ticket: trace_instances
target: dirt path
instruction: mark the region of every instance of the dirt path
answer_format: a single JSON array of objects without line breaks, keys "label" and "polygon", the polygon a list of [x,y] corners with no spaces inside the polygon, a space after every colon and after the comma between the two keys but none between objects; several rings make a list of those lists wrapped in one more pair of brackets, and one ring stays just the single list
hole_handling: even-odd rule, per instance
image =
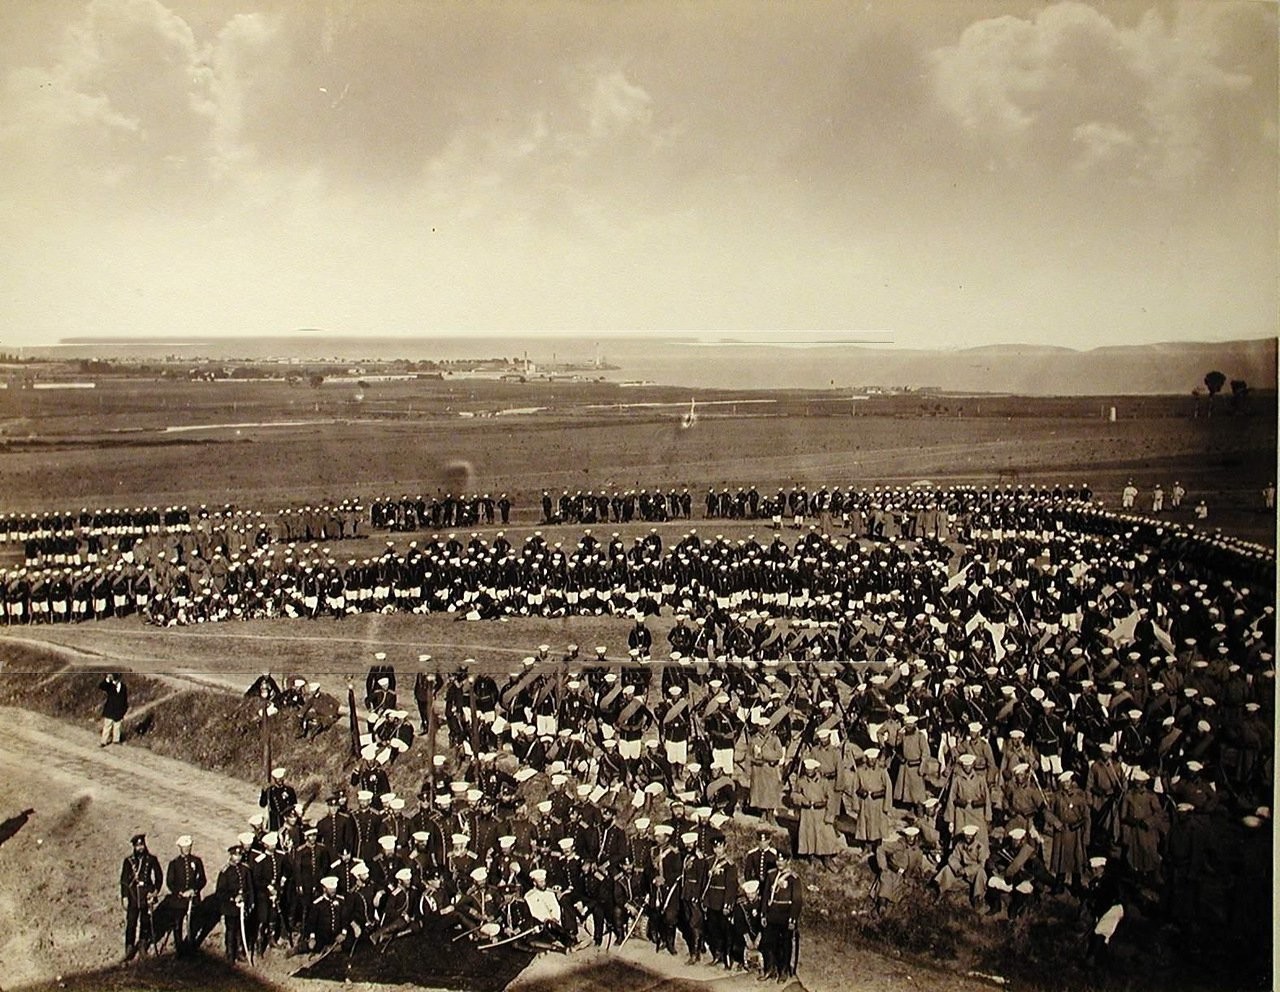
[{"label": "dirt path", "polygon": [[11,772],[37,766],[45,776],[72,786],[92,788],[96,799],[138,811],[138,815],[164,817],[195,837],[203,837],[205,851],[223,850],[257,807],[258,789],[231,777],[211,773],[141,748],[126,745],[101,748],[94,733],[26,710],[0,707],[0,768]]},{"label": "dirt path", "polygon": [[20,709],[0,708],[0,807],[8,815],[28,806],[37,810],[28,825],[0,849],[0,907],[5,923],[0,949],[7,984],[113,963],[122,952],[122,920],[118,905],[118,871],[132,832],[147,832],[151,848],[165,864],[173,854],[175,837],[189,832],[212,880],[224,860],[221,853],[257,807],[257,790],[250,785],[130,746],[99,748],[95,732]]},{"label": "dirt path", "polygon": [[[221,676],[215,673],[200,673],[172,671],[173,667],[158,660],[142,659],[132,654],[89,649],[57,640],[4,634],[0,636],[0,644],[17,644],[45,650],[59,658],[66,664],[58,673],[39,673],[45,678],[79,668],[118,664],[123,669],[147,674],[170,686],[174,691],[163,698],[167,698],[181,689],[199,688],[238,692],[243,690],[242,679],[238,676]],[[136,717],[162,700],[156,699],[146,706],[130,710],[131,717]],[[20,669],[0,663],[0,667],[10,674],[21,674]]]}]

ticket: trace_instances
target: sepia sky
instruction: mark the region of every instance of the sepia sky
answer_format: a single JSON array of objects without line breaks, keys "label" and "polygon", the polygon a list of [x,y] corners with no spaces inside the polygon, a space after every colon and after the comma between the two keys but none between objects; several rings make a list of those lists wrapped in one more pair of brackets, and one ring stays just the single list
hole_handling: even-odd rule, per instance
[{"label": "sepia sky", "polygon": [[31,345],[81,335],[268,335],[309,327],[350,335],[637,331],[882,332],[900,346],[942,346],[1034,341],[1082,348],[1127,341],[1274,336],[1277,324],[1277,12],[1271,2],[1106,3],[676,0],[421,2],[414,0],[0,0],[0,345]]}]

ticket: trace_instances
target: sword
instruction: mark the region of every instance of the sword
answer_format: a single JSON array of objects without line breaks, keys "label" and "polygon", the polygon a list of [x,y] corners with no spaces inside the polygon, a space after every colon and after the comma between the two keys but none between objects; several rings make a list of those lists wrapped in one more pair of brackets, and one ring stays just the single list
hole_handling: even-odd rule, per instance
[{"label": "sword", "polygon": [[532,935],[541,929],[541,924],[527,929],[513,936],[486,944],[477,945],[479,950],[486,950],[519,940]]},{"label": "sword", "polygon": [[482,921],[481,923],[473,927],[458,934],[452,938],[451,942],[456,942],[461,939],[468,936],[473,933],[479,931],[483,926],[486,921]]},{"label": "sword", "polygon": [[143,906],[145,910],[146,928],[147,934],[144,949],[150,949],[153,955],[157,953],[156,942],[150,896],[145,896],[143,902]]},{"label": "sword", "polygon": [[620,949],[631,937],[637,929],[643,914],[637,909],[632,922],[622,939],[617,945]]},{"label": "sword", "polygon": [[382,941],[379,947],[378,954],[383,955],[391,943],[408,933],[413,932],[411,927],[406,927],[392,933]]},{"label": "sword", "polygon": [[247,939],[247,933],[245,917],[245,909],[243,901],[239,904],[239,919],[242,942],[251,966],[254,962],[254,955],[252,947]]},{"label": "sword", "polygon": [[311,963],[312,967],[322,961],[341,945],[341,940],[335,938]]}]

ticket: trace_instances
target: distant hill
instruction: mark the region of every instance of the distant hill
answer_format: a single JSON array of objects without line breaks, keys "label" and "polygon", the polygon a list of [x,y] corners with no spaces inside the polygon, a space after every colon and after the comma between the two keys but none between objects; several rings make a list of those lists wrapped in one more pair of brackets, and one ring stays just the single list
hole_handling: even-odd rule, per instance
[{"label": "distant hill", "polygon": [[[1219,370],[1229,379],[1243,379],[1254,389],[1275,389],[1277,370],[1277,342],[1274,338],[1213,343],[1186,342],[1111,346],[1085,351],[1042,345],[998,345],[948,351],[862,347],[769,354],[775,385],[842,385],[894,387],[935,387],[948,392],[987,392],[1039,395],[1189,394],[1211,370]],[[741,374],[766,359],[742,349],[725,356],[738,364],[737,381],[746,386],[749,376]]]},{"label": "distant hill", "polygon": [[713,342],[674,338],[640,345],[640,338],[608,343],[610,360],[620,367],[622,376],[678,386],[747,389],[860,388],[935,388],[947,392],[1012,394],[1034,396],[1189,394],[1211,370],[1219,370],[1229,379],[1243,379],[1254,389],[1275,389],[1277,369],[1277,339],[1240,340],[1214,343],[1188,342],[1112,346],[1084,351],[1036,343],[955,349],[888,348],[880,345],[787,343],[780,334],[778,343]]},{"label": "distant hill", "polygon": [[971,389],[986,388],[1002,392],[1037,395],[1172,394],[1191,392],[1212,369],[1223,372],[1227,379],[1244,379],[1253,389],[1274,389],[1277,375],[1277,339],[1260,339],[1223,342],[1170,342],[1146,345],[1114,345],[1086,351],[1034,346],[1002,346],[953,352],[946,377],[934,384],[948,388]]}]

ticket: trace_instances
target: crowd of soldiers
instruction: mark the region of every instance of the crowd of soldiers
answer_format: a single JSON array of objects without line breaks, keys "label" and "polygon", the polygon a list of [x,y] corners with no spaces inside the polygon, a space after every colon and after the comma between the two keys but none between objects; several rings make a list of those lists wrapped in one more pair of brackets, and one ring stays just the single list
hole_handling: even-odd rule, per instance
[{"label": "crowd of soldiers", "polygon": [[315,954],[408,938],[430,945],[470,938],[482,950],[513,943],[534,951],[624,944],[637,935],[672,954],[683,940],[690,962],[706,959],[729,970],[759,967],[761,976],[789,980],[797,966],[802,887],[785,850],[775,847],[773,829],[761,829],[758,844],[738,859],[727,855],[726,815],[690,805],[694,795],[685,789],[659,804],[657,788],[625,793],[620,781],[593,775],[568,756],[529,765],[509,744],[492,753],[450,747],[437,754],[412,810],[390,787],[376,727],[394,705],[393,674],[373,681],[360,765],[326,798],[327,812],[310,822],[284,767],[275,769],[245,830],[230,847],[210,894],[203,861],[192,853],[192,837],[177,837],[177,853],[164,873],[139,833],[121,869],[121,899],[126,912],[126,960],[147,944],[172,937],[180,954],[201,943],[221,920],[228,959],[266,954],[272,948]]},{"label": "crowd of soldiers", "polygon": [[[887,495],[895,490],[841,488],[822,486],[810,493],[804,484],[788,490],[781,487],[773,494],[762,494],[757,487],[709,488],[704,498],[705,519],[768,520],[779,526],[784,522],[797,529],[808,519],[849,522],[849,515],[883,515],[892,528],[891,514],[895,516],[908,536],[917,530],[923,535],[930,527],[929,521],[919,518],[919,511],[925,510],[964,513],[966,500],[974,491],[968,488],[953,488],[940,494],[927,487],[917,489],[904,517],[902,504]],[[1043,499],[1071,503],[1092,501],[1093,493],[1088,484],[1041,486],[1036,485],[1007,487],[1002,492],[1016,501]],[[855,518],[853,525],[854,532],[863,532],[861,521]],[[867,533],[874,533],[869,522]]]},{"label": "crowd of soldiers", "polygon": [[451,493],[431,495],[403,496],[398,498],[384,497],[374,499],[370,505],[370,522],[373,527],[396,531],[413,531],[444,528],[493,525],[498,522],[505,526],[509,523],[513,503],[505,491],[495,498],[489,494],[464,494],[456,497]]},{"label": "crowd of soldiers", "polygon": [[[635,617],[625,653],[540,650],[502,678],[471,664],[439,677],[425,657],[413,688],[418,732],[388,669],[367,686],[370,720],[350,787],[357,789],[353,836],[340,826],[345,789],[332,793],[330,813],[310,830],[287,802],[230,856],[241,903],[258,907],[228,940],[264,947],[252,866],[323,844],[265,941],[291,938],[309,948],[451,927],[488,943],[515,939],[569,947],[584,930],[596,941],[627,939],[641,921],[654,945],[741,966],[755,946],[773,977],[794,970],[800,893],[784,851],[825,866],[854,848],[871,869],[871,907],[885,912],[914,889],[947,900],[960,891],[975,908],[1000,918],[1020,915],[1044,898],[1078,899],[1093,911],[1097,954],[1132,912],[1194,932],[1254,935],[1269,917],[1274,693],[1274,555],[1265,547],[1163,520],[1103,511],[1080,490],[873,490],[843,501],[838,526],[810,525],[791,542],[684,535],[667,549],[656,529],[627,545],[586,532],[570,547],[549,544],[536,532],[517,549],[500,536],[387,547],[372,578],[315,601],[338,616],[371,597],[375,609],[451,610],[477,617],[622,613]],[[227,572],[252,572],[223,616],[250,607],[276,566],[329,567],[310,547],[231,551]],[[421,745],[439,699],[447,744],[426,733],[434,756],[427,781],[400,786],[419,806],[412,813],[390,784],[405,751]],[[747,857],[727,858],[736,822],[760,834]],[[677,617],[657,646],[646,618],[669,609]]]},{"label": "crowd of soldiers", "polygon": [[163,535],[200,535],[206,544],[210,539],[254,548],[273,543],[333,542],[367,536],[372,530],[409,531],[430,528],[494,524],[496,508],[504,525],[509,519],[512,503],[505,492],[496,501],[488,494],[441,494],[430,496],[377,497],[366,506],[357,498],[280,508],[273,514],[226,505],[219,507],[199,506],[194,510],[186,506],[81,509],[78,513],[0,514],[0,544],[22,545],[26,567],[95,565],[114,554],[127,555],[138,543]]},{"label": "crowd of soldiers", "polygon": [[[999,918],[1017,917],[1045,898],[1079,899],[1093,913],[1093,953],[1101,955],[1129,911],[1186,928],[1257,936],[1268,906],[1274,703],[1274,584],[1264,581],[1269,558],[1249,546],[1079,506],[1012,529],[974,533],[958,562],[941,557],[946,544],[900,542],[856,555],[845,577],[868,576],[845,593],[805,591],[812,600],[834,596],[841,619],[772,615],[773,600],[712,599],[705,614],[675,621],[659,650],[642,613],[635,616],[626,654],[544,646],[502,677],[468,661],[445,677],[422,655],[412,689],[416,722],[384,657],[369,675],[359,763],[318,824],[307,825],[281,770],[261,800],[268,813],[231,853],[220,898],[232,956],[242,942],[290,940],[308,949],[420,933],[469,933],[487,945],[512,939],[547,948],[626,940],[640,928],[655,947],[740,967],[757,948],[767,975],[786,978],[795,968],[801,895],[787,852],[823,867],[853,848],[869,864],[872,908],[883,912],[914,889],[945,899],[960,891],[976,909]],[[394,786],[403,754],[426,739],[433,755],[427,780],[398,786],[417,801],[412,811]],[[807,557],[849,560],[830,539],[813,532],[800,542]],[[756,845],[732,859],[733,823],[754,833]],[[356,790],[356,810],[345,814],[346,785]],[[254,687],[273,699],[278,689],[260,680]]]},{"label": "crowd of soldiers", "polygon": [[649,522],[662,522],[692,518],[693,497],[686,486],[680,492],[673,488],[665,493],[658,489],[601,490],[596,492],[578,490],[572,496],[566,488],[557,498],[548,490],[543,491],[541,497],[542,524],[586,524],[607,523],[626,524],[634,521]]},{"label": "crowd of soldiers", "polygon": [[[959,487],[938,492],[901,489],[850,493],[838,520],[813,522],[790,545],[775,529],[771,539],[706,537],[691,529],[666,548],[657,527],[627,543],[615,532],[603,541],[588,530],[571,546],[549,541],[537,530],[516,546],[499,530],[490,543],[480,533],[433,535],[398,548],[392,541],[372,556],[344,558],[336,540],[356,533],[358,525],[321,511],[278,514],[275,522],[248,510],[201,511],[186,523],[140,533],[127,527],[115,545],[8,570],[3,577],[4,617],[7,624],[72,622],[138,613],[153,623],[169,625],[264,617],[341,617],[364,612],[448,612],[474,619],[675,612],[710,620],[712,633],[729,612],[749,612],[835,624],[842,629],[890,599],[912,615],[950,595],[957,568],[972,566],[971,578],[993,578],[1006,594],[985,593],[987,616],[998,623],[1027,597],[1037,597],[1036,609],[1073,615],[1102,574],[1133,571],[1106,559],[1116,538],[1143,548],[1154,558],[1185,555],[1195,562],[1230,558],[1236,572],[1261,585],[1274,585],[1274,556],[1261,546],[1147,518],[1113,515],[1084,500],[1037,490],[990,490]],[[843,650],[849,637],[840,633],[832,646]]]}]

